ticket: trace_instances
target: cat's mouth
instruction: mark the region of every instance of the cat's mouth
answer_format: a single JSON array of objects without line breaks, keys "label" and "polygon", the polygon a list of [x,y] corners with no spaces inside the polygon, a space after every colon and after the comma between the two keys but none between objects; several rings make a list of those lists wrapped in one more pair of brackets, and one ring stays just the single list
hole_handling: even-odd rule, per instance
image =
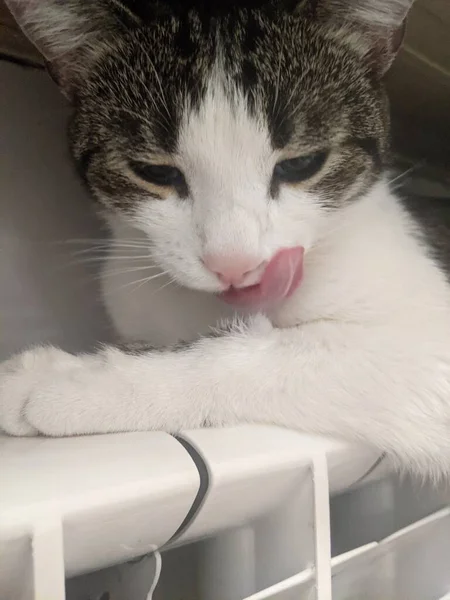
[{"label": "cat's mouth", "polygon": [[272,259],[268,264],[259,283],[251,286],[240,288],[230,287],[218,296],[226,303],[238,306],[262,308],[262,307],[273,305],[291,296],[301,283],[303,276],[303,264],[304,248],[300,246],[296,247],[280,250]]}]

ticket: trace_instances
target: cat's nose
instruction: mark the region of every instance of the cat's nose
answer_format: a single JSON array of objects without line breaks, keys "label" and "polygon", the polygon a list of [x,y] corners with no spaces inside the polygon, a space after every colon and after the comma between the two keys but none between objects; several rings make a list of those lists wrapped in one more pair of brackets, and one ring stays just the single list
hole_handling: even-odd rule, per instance
[{"label": "cat's nose", "polygon": [[[243,254],[208,254],[203,257],[203,264],[219,278],[221,282],[227,285],[236,287],[245,283],[253,275],[262,274],[262,266],[266,263],[257,257]],[[252,281],[247,284],[252,285],[258,281]]]}]

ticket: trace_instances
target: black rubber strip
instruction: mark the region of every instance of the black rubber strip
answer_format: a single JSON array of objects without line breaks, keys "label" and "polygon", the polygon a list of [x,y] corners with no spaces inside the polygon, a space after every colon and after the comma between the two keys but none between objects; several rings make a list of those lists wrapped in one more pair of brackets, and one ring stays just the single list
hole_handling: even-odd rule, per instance
[{"label": "black rubber strip", "polygon": [[184,532],[193,521],[202,507],[208,491],[210,483],[210,475],[207,466],[199,452],[187,441],[181,438],[174,436],[177,441],[184,447],[192,459],[198,471],[200,479],[200,483],[198,491],[192,505],[184,519],[177,530],[164,546],[160,550],[164,549],[166,545],[172,545]]},{"label": "black rubber strip", "polygon": [[14,57],[8,54],[2,53],[0,51],[0,60],[1,60],[27,68],[30,68],[45,71],[45,66],[37,62],[17,57]]},{"label": "black rubber strip", "polygon": [[376,460],[373,464],[364,475],[363,475],[348,489],[351,489],[359,485],[375,471],[382,463],[386,458],[387,457],[386,453],[382,453]]}]

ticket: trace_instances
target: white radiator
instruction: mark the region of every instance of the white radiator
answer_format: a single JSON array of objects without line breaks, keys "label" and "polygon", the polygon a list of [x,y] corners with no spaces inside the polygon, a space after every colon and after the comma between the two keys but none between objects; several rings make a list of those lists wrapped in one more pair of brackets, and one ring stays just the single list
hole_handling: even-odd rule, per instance
[{"label": "white radiator", "polygon": [[232,429],[188,432],[178,439],[162,433],[144,433],[55,440],[0,438],[0,600],[256,600],[450,600],[450,490],[387,475],[383,459],[370,451],[274,428],[249,426]]}]

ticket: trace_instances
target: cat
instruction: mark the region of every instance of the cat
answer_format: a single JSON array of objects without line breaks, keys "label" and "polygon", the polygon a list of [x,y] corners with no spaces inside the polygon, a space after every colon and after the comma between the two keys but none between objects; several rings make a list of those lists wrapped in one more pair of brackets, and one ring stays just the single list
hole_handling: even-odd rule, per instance
[{"label": "cat", "polygon": [[[20,25],[45,55],[51,74],[74,106],[68,134],[75,163],[113,234],[103,278],[104,298],[122,342],[89,355],[74,356],[52,347],[30,349],[0,365],[0,427],[12,436],[58,436],[142,430],[177,431],[188,428],[225,426],[240,423],[267,423],[367,444],[386,454],[395,466],[435,476],[450,472],[450,273],[448,220],[424,215],[428,207],[413,210],[389,188],[389,107],[382,81],[401,44],[411,0],[344,0],[232,2],[108,0],[7,0]],[[147,275],[132,293],[122,288]]]}]

